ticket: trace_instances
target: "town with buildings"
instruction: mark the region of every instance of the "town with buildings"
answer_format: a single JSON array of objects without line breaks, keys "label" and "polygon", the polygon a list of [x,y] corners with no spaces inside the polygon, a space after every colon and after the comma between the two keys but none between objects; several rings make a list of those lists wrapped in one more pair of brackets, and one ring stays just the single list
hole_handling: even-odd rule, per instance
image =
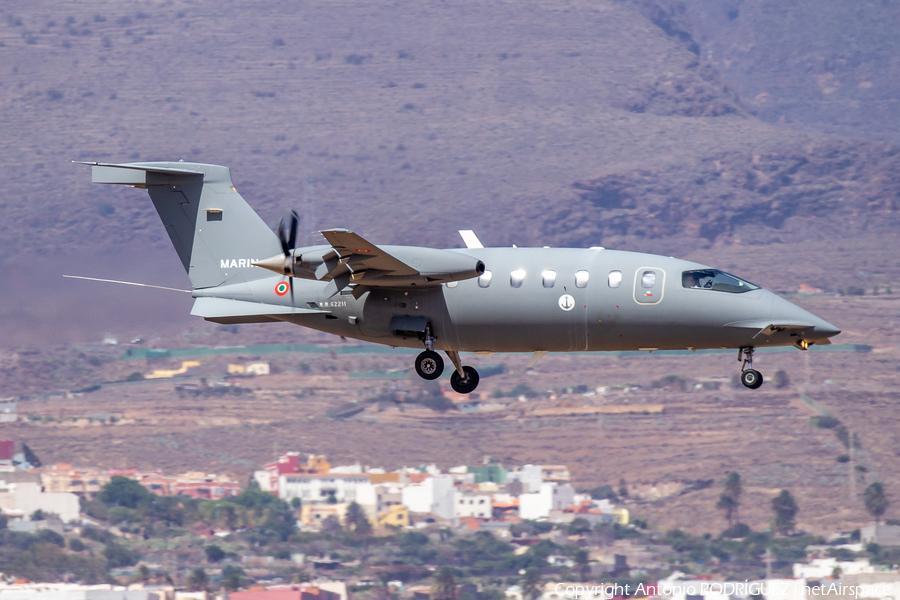
[{"label": "town with buildings", "polygon": [[[524,465],[508,468],[487,457],[478,465],[462,465],[442,471],[433,464],[390,470],[362,464],[331,465],[326,456],[288,452],[255,471],[246,486],[225,475],[191,472],[175,475],[131,469],[107,470],[61,464],[43,465],[27,445],[18,453],[14,440],[0,440],[0,507],[4,528],[0,532],[0,600],[49,600],[55,598],[97,600],[202,600],[213,595],[239,600],[457,599],[474,600],[602,600],[651,597],[672,600],[728,600],[763,597],[769,600],[812,600],[816,597],[890,599],[900,594],[900,523],[887,522],[824,537],[793,531],[792,512],[776,512],[772,531],[753,532],[739,522],[718,537],[692,536],[680,531],[655,531],[631,512],[627,490],[606,486],[578,491],[565,465]],[[723,496],[740,505],[740,481],[736,473],[723,483]]]}]

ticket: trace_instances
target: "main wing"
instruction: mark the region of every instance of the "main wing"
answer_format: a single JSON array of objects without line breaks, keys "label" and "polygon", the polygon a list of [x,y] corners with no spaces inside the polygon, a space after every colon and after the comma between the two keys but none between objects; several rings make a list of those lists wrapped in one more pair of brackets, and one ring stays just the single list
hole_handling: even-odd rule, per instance
[{"label": "main wing", "polygon": [[355,295],[370,287],[422,287],[477,277],[485,271],[484,263],[476,258],[461,251],[408,246],[393,246],[379,247],[353,232],[345,229],[332,229],[321,232],[330,246],[291,249],[290,256],[283,254],[252,263],[283,275],[330,282],[325,294],[334,295],[353,284]]}]

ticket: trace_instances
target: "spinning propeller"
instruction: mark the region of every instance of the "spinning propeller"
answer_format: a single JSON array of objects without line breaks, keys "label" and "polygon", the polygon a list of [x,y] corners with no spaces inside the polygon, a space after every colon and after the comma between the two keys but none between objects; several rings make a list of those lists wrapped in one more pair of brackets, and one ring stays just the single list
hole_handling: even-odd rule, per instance
[{"label": "spinning propeller", "polygon": [[291,264],[294,260],[292,251],[296,248],[296,237],[299,221],[299,217],[296,211],[292,210],[290,214],[290,225],[286,227],[283,217],[280,221],[277,229],[277,233],[285,258],[285,271],[289,276],[289,287],[292,304],[294,300],[293,280],[292,271],[293,273],[292,264],[288,265],[290,260]]}]

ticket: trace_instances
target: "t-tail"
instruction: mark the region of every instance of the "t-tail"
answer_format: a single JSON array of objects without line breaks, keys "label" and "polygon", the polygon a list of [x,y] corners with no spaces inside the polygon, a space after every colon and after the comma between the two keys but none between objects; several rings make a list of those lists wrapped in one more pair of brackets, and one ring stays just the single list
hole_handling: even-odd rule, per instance
[{"label": "t-tail", "polygon": [[183,162],[145,162],[124,164],[82,163],[92,165],[92,182],[97,183],[129,185],[147,190],[195,290],[245,282],[272,276],[270,272],[250,265],[255,261],[280,253],[282,249],[278,238],[234,188],[229,168],[217,165]]}]

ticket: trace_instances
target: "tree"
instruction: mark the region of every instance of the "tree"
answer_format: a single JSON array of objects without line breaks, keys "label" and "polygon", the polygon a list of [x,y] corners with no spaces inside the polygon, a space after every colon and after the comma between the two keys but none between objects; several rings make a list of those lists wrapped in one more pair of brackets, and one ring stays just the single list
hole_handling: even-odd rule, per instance
[{"label": "tree", "polygon": [[222,585],[227,591],[232,591],[240,588],[246,575],[245,571],[239,567],[231,565],[226,565],[222,570]]},{"label": "tree", "polygon": [[622,498],[627,498],[628,496],[627,484],[624,478],[620,478],[618,496]]},{"label": "tree", "polygon": [[345,520],[346,525],[352,529],[358,536],[369,536],[372,532],[372,526],[365,512],[359,504],[354,501],[349,504],[346,515]]},{"label": "tree", "polygon": [[29,446],[23,442],[23,452],[25,460],[33,467],[37,468],[42,466],[42,462]]},{"label": "tree", "polygon": [[571,522],[568,527],[568,533],[571,535],[581,535],[587,533],[591,531],[591,523],[582,517],[578,517]]},{"label": "tree", "polygon": [[795,519],[798,508],[792,496],[788,490],[782,490],[779,495],[772,500],[772,508],[775,514],[774,518],[773,527],[775,531],[782,534],[786,534],[792,531],[795,526]]},{"label": "tree", "polygon": [[119,506],[132,509],[136,509],[139,503],[144,500],[152,499],[152,493],[135,480],[126,477],[118,476],[113,476],[110,481],[103,488],[98,497],[107,506]]},{"label": "tree", "polygon": [[727,522],[728,520],[729,531],[733,525],[734,518],[737,508],[737,504],[734,499],[726,494],[721,494],[716,506],[716,508],[724,511]]},{"label": "tree", "polygon": [[540,571],[535,567],[531,567],[526,570],[522,583],[522,588],[523,600],[536,600],[542,595]]},{"label": "tree", "polygon": [[219,562],[225,558],[226,554],[218,545],[210,545],[205,548],[205,552],[207,557],[208,562],[213,563]]},{"label": "tree", "polygon": [[188,586],[191,591],[206,591],[208,587],[209,581],[208,576],[204,569],[200,568],[196,568],[190,573],[188,580]]},{"label": "tree", "polygon": [[864,503],[867,510],[878,523],[888,507],[889,502],[885,494],[883,484],[879,482],[875,482],[868,486],[864,493]]},{"label": "tree", "polygon": [[430,591],[432,600],[456,600],[458,597],[458,591],[453,569],[447,566],[442,566],[436,573],[433,578],[433,583]]},{"label": "tree", "polygon": [[322,520],[321,531],[328,534],[334,534],[339,533],[342,529],[340,522],[335,515],[330,515]]},{"label": "tree", "polygon": [[730,472],[723,483],[724,491],[715,507],[724,511],[730,529],[737,519],[742,489],[740,475],[735,472]]},{"label": "tree", "polygon": [[126,567],[135,565],[141,556],[136,552],[132,551],[125,547],[114,541],[110,541],[105,547],[103,553],[107,561],[108,568]]},{"label": "tree", "polygon": [[589,558],[589,552],[583,548],[579,548],[575,553],[573,558],[579,573],[581,582],[587,581],[590,573]]}]

